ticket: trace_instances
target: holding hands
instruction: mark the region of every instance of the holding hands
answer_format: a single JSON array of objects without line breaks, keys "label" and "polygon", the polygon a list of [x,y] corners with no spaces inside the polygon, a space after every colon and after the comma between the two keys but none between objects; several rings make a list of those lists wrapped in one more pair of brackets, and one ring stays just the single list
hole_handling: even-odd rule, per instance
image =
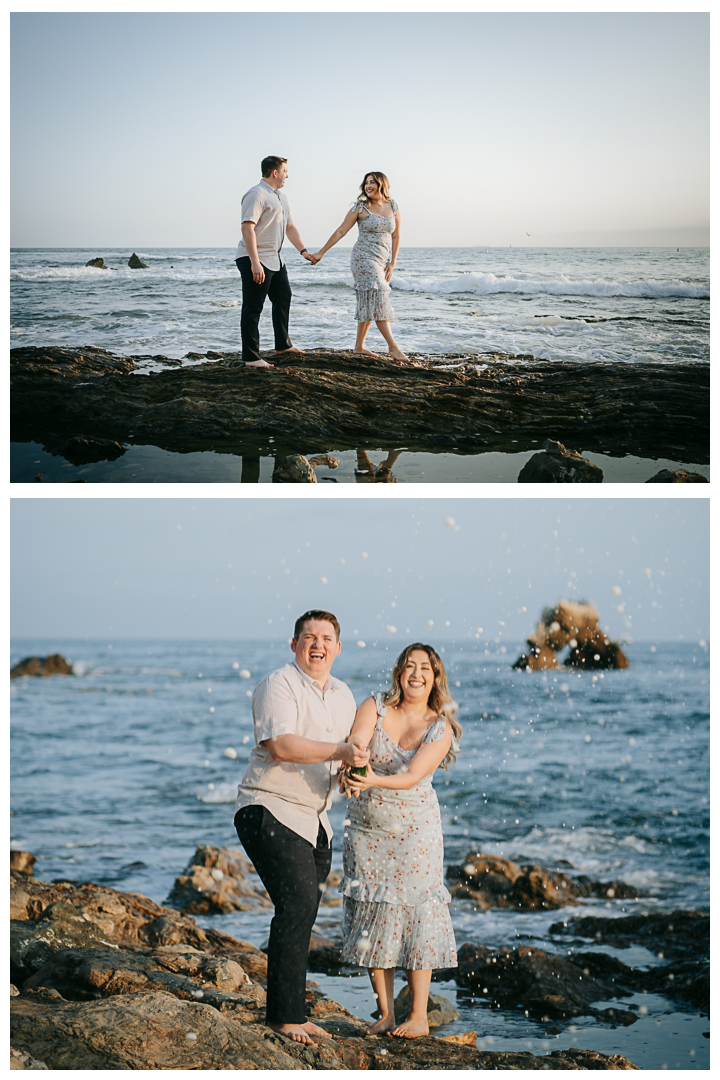
[{"label": "holding hands", "polygon": [[311,265],[315,265],[322,259],[322,255],[318,253],[313,254],[305,250],[302,254],[305,259],[311,263]]}]

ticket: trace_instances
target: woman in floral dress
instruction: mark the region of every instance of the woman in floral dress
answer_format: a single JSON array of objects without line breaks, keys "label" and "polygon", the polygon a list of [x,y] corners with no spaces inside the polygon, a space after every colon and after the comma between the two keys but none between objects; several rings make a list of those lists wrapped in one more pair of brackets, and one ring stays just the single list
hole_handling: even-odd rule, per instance
[{"label": "woman in floral dress", "polygon": [[[341,783],[349,798],[344,844],[343,913],[343,960],[367,967],[379,1009],[379,1020],[368,1029],[371,1034],[386,1033],[411,1038],[428,1034],[427,1005],[432,969],[457,966],[455,943],[449,912],[450,895],[443,883],[443,846],[439,805],[431,780],[434,770],[453,761],[462,730],[453,717],[457,707],[450,694],[442,661],[432,646],[416,643],[405,648],[395,663],[390,691],[367,698],[358,710],[350,738],[372,751],[366,777],[345,770]],[[406,1020],[398,1026],[394,1014],[394,969],[404,967],[411,994],[411,1010]]]},{"label": "woman in floral dress", "polygon": [[395,341],[389,326],[395,316],[390,300],[390,280],[396,263],[400,237],[400,213],[396,203],[390,198],[388,178],[381,172],[367,173],[360,187],[361,194],[339,227],[320,250],[311,257],[314,262],[319,261],[326,252],[345,236],[357,221],[359,236],[351,255],[351,267],[356,295],[356,317],[358,324],[354,353],[378,357],[364,346],[371,321],[375,321],[378,329],[387,342],[390,356],[402,362],[408,359]]}]

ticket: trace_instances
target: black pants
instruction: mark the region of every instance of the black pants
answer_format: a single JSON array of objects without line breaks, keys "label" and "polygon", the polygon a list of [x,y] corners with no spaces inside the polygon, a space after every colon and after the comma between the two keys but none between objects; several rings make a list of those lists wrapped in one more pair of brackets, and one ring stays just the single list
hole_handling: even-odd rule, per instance
[{"label": "black pants", "polygon": [[310,936],[317,914],[321,894],[320,887],[326,880],[331,866],[332,850],[324,829],[320,824],[316,847],[282,824],[264,807],[256,805],[241,808],[235,816],[235,826],[240,840],[263,883],[275,907],[269,937],[266,1018],[268,1023],[288,1023],[301,1024],[305,1022],[305,987]]},{"label": "black pants", "polygon": [[286,268],[284,264],[277,272],[263,266],[265,277],[263,283],[257,284],[253,279],[250,256],[236,259],[236,264],[241,275],[243,298],[241,313],[241,339],[243,360],[247,362],[261,360],[259,349],[259,321],[266,297],[270,299],[272,307],[272,318],[275,338],[274,347],[277,351],[288,349],[292,346],[288,332],[290,306],[292,294]]}]

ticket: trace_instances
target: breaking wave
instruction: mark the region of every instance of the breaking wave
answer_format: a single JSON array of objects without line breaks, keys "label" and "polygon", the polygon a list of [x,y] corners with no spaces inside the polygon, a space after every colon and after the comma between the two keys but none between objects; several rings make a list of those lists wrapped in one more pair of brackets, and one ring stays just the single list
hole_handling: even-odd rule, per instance
[{"label": "breaking wave", "polygon": [[401,291],[445,294],[454,293],[469,293],[479,295],[506,293],[533,295],[621,296],[643,298],[682,297],[697,299],[709,299],[710,293],[709,288],[700,284],[686,283],[676,279],[668,281],[644,280],[625,282],[600,280],[592,281],[572,281],[564,275],[555,280],[526,280],[509,277],[498,277],[491,273],[475,273],[469,272],[447,280],[429,278],[417,279],[393,278],[392,287]]}]

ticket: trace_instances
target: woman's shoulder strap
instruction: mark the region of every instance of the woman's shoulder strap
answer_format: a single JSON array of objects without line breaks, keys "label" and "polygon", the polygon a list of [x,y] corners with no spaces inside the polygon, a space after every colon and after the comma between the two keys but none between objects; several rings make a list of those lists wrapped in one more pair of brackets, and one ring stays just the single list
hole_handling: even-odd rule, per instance
[{"label": "woman's shoulder strap", "polygon": [[398,212],[398,208],[397,204],[394,199],[390,199],[391,204],[391,208],[394,214]]},{"label": "woman's shoulder strap", "polygon": [[384,700],[384,696],[382,692],[376,692],[373,696],[375,700],[378,717],[376,726],[381,729],[384,717],[387,711],[387,707]]}]

